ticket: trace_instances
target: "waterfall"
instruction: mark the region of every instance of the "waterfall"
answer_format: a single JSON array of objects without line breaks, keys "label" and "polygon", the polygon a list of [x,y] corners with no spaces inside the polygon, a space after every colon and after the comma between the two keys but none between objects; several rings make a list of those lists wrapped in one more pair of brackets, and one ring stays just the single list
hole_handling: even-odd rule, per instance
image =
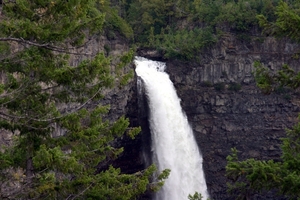
[{"label": "waterfall", "polygon": [[201,193],[205,200],[209,197],[206,186],[205,178],[202,167],[202,158],[194,138],[193,132],[188,122],[187,118],[183,112],[180,104],[180,100],[177,95],[173,84],[169,78],[168,74],[164,72],[165,63],[152,61],[137,56],[135,60],[137,74],[142,80],[146,95],[148,100],[149,110],[149,120],[152,142],[153,161],[157,166],[159,170],[170,169],[171,171],[169,178],[165,182],[163,188],[158,192],[155,198],[157,200],[187,200],[190,193],[192,195],[196,192]]}]

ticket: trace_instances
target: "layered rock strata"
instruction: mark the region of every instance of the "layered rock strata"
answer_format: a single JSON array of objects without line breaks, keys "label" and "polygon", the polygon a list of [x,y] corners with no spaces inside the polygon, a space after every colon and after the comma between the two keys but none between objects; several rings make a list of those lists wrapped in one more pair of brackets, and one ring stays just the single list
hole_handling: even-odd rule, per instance
[{"label": "layered rock strata", "polygon": [[[226,179],[225,174],[226,158],[231,152],[231,148],[235,147],[240,151],[239,155],[241,159],[251,158],[260,159],[270,159],[279,160],[281,152],[280,147],[281,142],[280,138],[285,137],[285,129],[290,128],[296,123],[300,108],[300,97],[298,92],[280,88],[269,95],[265,95],[256,87],[252,73],[254,69],[253,65],[254,61],[259,61],[272,70],[279,70],[284,63],[288,64],[298,71],[300,69],[298,56],[299,46],[286,40],[278,40],[270,37],[265,39],[253,35],[247,42],[237,39],[236,35],[226,34],[218,44],[203,52],[199,55],[200,63],[187,63],[175,61],[167,61],[167,69],[181,99],[183,109],[186,113],[194,131],[195,136],[203,154],[206,179],[211,198],[216,200],[235,199],[234,195],[227,194]],[[276,197],[271,193],[266,193],[262,195],[252,194],[251,199],[281,199],[281,197]]]}]

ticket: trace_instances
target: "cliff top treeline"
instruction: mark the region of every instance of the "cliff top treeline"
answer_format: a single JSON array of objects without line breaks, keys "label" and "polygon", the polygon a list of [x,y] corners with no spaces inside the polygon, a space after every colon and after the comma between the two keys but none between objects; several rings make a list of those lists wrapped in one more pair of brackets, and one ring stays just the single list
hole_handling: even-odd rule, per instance
[{"label": "cliff top treeline", "polygon": [[[259,21],[257,16],[262,15],[270,22],[274,22],[276,18],[277,7],[280,1],[276,0],[213,0],[152,0],[148,1],[132,0],[126,1],[113,1],[112,4],[122,18],[126,20],[133,32],[132,39],[133,44],[141,48],[149,48],[158,50],[165,58],[173,58],[185,60],[195,59],[195,57],[203,48],[208,47],[216,42],[225,32],[233,32],[241,39],[247,39],[254,27],[258,28]],[[300,7],[299,1],[286,1],[290,8],[298,12]],[[128,28],[123,30],[121,27],[120,31],[126,35]]]}]

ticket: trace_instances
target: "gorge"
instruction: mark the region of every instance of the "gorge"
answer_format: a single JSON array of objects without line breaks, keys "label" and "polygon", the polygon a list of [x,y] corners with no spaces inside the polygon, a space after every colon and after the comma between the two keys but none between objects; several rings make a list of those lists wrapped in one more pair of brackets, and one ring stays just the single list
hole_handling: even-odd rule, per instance
[{"label": "gorge", "polygon": [[[252,0],[242,1],[224,0],[204,1],[198,0],[186,1],[161,0],[101,1],[36,1],[20,0],[16,1],[3,1],[0,7],[0,107],[0,199],[131,199],[146,200],[155,199],[187,199],[187,195],[196,191],[216,200],[234,200],[240,195],[245,199],[281,200],[287,197],[278,196],[273,188],[279,188],[283,194],[290,195],[282,187],[299,197],[299,167],[300,153],[293,151],[290,157],[295,161],[291,164],[282,163],[282,140],[297,121],[300,109],[299,92],[300,79],[291,80],[299,69],[300,54],[299,15],[300,4],[296,1],[282,1],[274,0],[258,1]],[[171,108],[173,114],[153,116],[154,108],[168,107],[161,99],[152,106],[147,87],[140,87],[143,81],[138,75],[134,56],[140,56],[151,60],[164,61],[172,90],[176,91],[176,106]],[[231,179],[226,177],[227,158],[236,147],[240,160],[274,160],[276,167],[268,167],[280,173],[279,180],[271,176],[267,179],[265,173],[256,173],[266,181],[242,187],[240,191],[228,192],[228,183],[243,179],[254,167],[250,166],[248,171],[238,170],[239,174]],[[285,63],[293,69],[284,77],[296,90],[277,84],[266,95],[259,90],[253,76],[255,63],[260,63],[267,69],[277,73]],[[157,121],[174,121],[176,125],[166,124],[161,132],[170,127],[176,129],[169,132],[177,133],[179,124],[189,125],[188,138],[192,135],[197,142],[161,144],[153,139],[157,125]],[[205,178],[205,187],[198,189],[199,182],[189,186],[194,180],[174,180],[172,174],[185,177],[191,176]],[[150,164],[154,161],[160,169],[171,168],[170,180],[165,180],[166,174],[157,177],[155,166]],[[186,165],[191,155],[197,155],[197,146],[201,148],[201,157],[191,162],[195,170]],[[167,146],[168,152],[153,150],[152,144]],[[156,160],[166,160],[175,157],[180,160],[171,161],[172,165],[162,165]],[[299,139],[297,132],[291,143],[285,142],[287,146],[293,142],[298,149]],[[267,185],[271,191],[253,192],[252,185],[256,191]],[[166,181],[165,187],[157,194],[162,182]],[[165,91],[160,83],[158,91]],[[203,169],[203,173],[197,174],[199,168]],[[179,146],[189,149],[186,153]],[[292,177],[288,182],[284,181],[286,177]],[[289,170],[290,165],[297,171]],[[186,114],[182,118],[181,110]],[[183,183],[174,187],[179,181]],[[179,136],[181,142],[186,141]]]},{"label": "gorge", "polygon": [[[226,157],[231,153],[230,149],[235,147],[240,151],[239,158],[271,159],[278,160],[281,152],[280,148],[281,138],[285,136],[285,129],[290,128],[296,123],[299,110],[299,93],[286,90],[276,91],[269,95],[264,95],[256,86],[252,75],[254,61],[259,60],[271,69],[276,70],[280,69],[283,63],[287,63],[296,69],[298,61],[293,55],[299,50],[299,45],[286,40],[278,40],[269,36],[262,42],[257,41],[257,36],[253,35],[250,42],[241,41],[235,35],[230,34],[216,45],[202,53],[200,63],[189,63],[173,60],[168,60],[166,70],[174,84],[183,107],[194,132],[196,140],[201,149],[203,156],[203,164],[208,190],[212,199],[235,199],[235,194],[228,194],[226,184],[229,180],[225,176]],[[136,87],[133,83],[133,95],[127,106],[127,116],[132,119],[133,124],[138,124],[142,126],[143,132],[139,139],[130,143],[128,148],[131,153],[127,158],[138,160],[142,164],[143,156],[138,152],[142,149],[141,145],[150,134],[145,114],[139,114],[139,120],[135,117],[138,113],[137,108],[138,102],[136,98],[137,92]],[[282,199],[271,193],[257,194],[253,193],[252,199]],[[139,55],[147,56],[147,51],[140,51]],[[235,51],[230,48],[234,44]],[[220,82],[224,87],[219,88]],[[149,52],[148,57],[154,54]],[[239,84],[240,88],[235,88]]]},{"label": "gorge", "polygon": [[[227,193],[226,182],[230,181],[225,176],[226,157],[231,153],[230,149],[236,147],[240,152],[239,157],[243,159],[252,157],[258,159],[273,159],[278,160],[281,152],[280,148],[281,138],[285,136],[285,129],[290,128],[296,123],[299,112],[299,93],[286,90],[279,90],[269,95],[264,95],[256,86],[252,74],[254,61],[259,60],[271,69],[278,70],[285,63],[298,70],[299,59],[295,56],[300,49],[299,45],[285,39],[280,40],[272,37],[267,37],[262,41],[258,40],[259,35],[253,34],[250,41],[243,41],[233,34],[227,34],[219,43],[199,54],[200,62],[185,62],[177,60],[166,60],[166,69],[176,89],[178,95],[181,100],[181,105],[186,114],[194,133],[197,144],[201,147],[201,152],[203,156],[203,165],[208,191],[212,199],[228,200],[235,199],[236,195]],[[113,166],[120,167],[124,172],[133,173],[142,169],[150,164],[145,161],[147,156],[143,152],[151,153],[150,140],[150,133],[148,121],[148,107],[138,99],[137,75],[129,84],[121,88],[116,88],[106,92],[106,97],[102,100],[103,104],[110,104],[111,108],[108,119],[114,120],[124,114],[130,119],[131,127],[142,126],[142,132],[135,140],[125,137],[119,141],[119,145],[124,147],[125,151],[119,159],[113,162]],[[94,42],[81,51],[91,51],[102,49],[104,44],[111,48],[110,55],[115,55],[129,49],[126,42],[119,37],[113,40],[100,39],[98,43]],[[280,199],[272,193],[257,194],[253,193],[251,199]],[[158,54],[153,54],[153,51],[139,50],[138,54],[149,58],[162,59]],[[11,136],[1,131],[1,144],[9,143]],[[140,198],[145,200],[152,198],[149,193]],[[134,65],[126,67],[125,71],[133,70]],[[242,87],[234,89],[238,84]],[[75,58],[73,62],[78,62]]]}]

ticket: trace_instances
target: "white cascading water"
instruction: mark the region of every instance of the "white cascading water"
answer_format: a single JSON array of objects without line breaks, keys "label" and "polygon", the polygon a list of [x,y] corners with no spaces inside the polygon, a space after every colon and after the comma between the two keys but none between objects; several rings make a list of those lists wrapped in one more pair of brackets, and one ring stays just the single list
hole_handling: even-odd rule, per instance
[{"label": "white cascading water", "polygon": [[165,182],[164,186],[157,194],[155,198],[157,200],[187,200],[190,193],[192,195],[196,192],[201,193],[205,200],[209,197],[207,190],[205,179],[202,167],[202,158],[194,138],[192,130],[185,115],[182,111],[180,100],[177,95],[173,84],[169,78],[168,74],[164,72],[165,64],[160,62],[151,61],[141,57],[136,57],[135,62],[137,75],[142,79],[148,101],[150,113],[149,120],[150,127],[152,138],[153,161],[157,164],[159,170],[170,169],[171,171],[169,178]]}]

